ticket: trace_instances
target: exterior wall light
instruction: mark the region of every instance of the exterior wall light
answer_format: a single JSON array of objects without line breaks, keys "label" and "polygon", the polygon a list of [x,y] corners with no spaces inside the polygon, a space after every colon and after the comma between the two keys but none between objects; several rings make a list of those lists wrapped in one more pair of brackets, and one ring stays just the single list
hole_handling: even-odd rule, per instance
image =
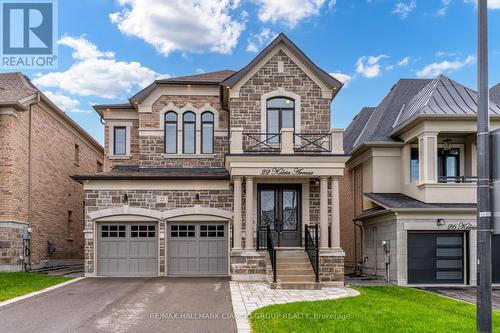
[{"label": "exterior wall light", "polygon": [[450,151],[452,148],[452,140],[450,139],[447,139],[443,140],[443,149],[446,151]]},{"label": "exterior wall light", "polygon": [[444,226],[445,224],[445,220],[443,219],[437,219],[437,226]]}]

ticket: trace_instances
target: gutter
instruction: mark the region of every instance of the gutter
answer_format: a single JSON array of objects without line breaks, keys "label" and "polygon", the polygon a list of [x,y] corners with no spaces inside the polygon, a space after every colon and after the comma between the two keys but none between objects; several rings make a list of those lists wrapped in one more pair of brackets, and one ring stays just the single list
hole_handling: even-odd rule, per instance
[{"label": "gutter", "polygon": [[155,180],[230,180],[229,174],[227,175],[207,175],[203,176],[197,175],[176,176],[156,175],[141,176],[125,175],[80,175],[72,176],[71,178],[76,181],[83,184],[84,181],[97,180]]}]

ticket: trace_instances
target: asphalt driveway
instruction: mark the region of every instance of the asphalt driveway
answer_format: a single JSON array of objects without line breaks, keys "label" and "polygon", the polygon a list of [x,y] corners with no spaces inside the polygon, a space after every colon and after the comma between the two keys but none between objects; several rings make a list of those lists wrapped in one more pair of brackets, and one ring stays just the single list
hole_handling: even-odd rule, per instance
[{"label": "asphalt driveway", "polygon": [[49,292],[0,308],[1,332],[148,332],[237,332],[233,313],[228,279],[214,278],[104,278],[102,279],[85,279]]},{"label": "asphalt driveway", "polygon": [[[420,288],[422,289],[436,293],[442,295],[460,300],[466,301],[472,303],[476,304],[476,294],[477,292],[475,287],[461,287],[463,288],[458,287],[454,288],[436,287],[428,287],[426,288]],[[492,293],[492,305],[494,309],[500,310],[500,288],[494,287]]]}]

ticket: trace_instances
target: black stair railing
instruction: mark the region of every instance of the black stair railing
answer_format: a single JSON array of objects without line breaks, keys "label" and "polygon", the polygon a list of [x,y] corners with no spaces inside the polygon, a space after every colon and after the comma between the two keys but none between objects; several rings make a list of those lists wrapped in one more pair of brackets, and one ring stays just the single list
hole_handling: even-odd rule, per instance
[{"label": "black stair railing", "polygon": [[[308,255],[316,277],[316,282],[319,282],[319,253],[318,230],[318,224],[310,226],[305,225],[305,250]],[[313,236],[311,233],[312,230]]]},{"label": "black stair railing", "polygon": [[266,232],[267,237],[266,238],[266,243],[271,263],[273,275],[273,281],[275,284],[277,280],[277,276],[276,257],[276,249],[274,243],[273,236],[271,230],[270,225],[267,225]]}]

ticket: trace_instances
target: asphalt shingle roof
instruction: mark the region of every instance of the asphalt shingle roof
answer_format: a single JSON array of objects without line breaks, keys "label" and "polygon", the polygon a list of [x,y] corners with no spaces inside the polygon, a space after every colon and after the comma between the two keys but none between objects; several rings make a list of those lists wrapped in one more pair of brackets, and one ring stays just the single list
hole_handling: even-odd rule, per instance
[{"label": "asphalt shingle roof", "polygon": [[14,73],[0,73],[0,102],[17,102],[36,93],[38,91],[23,74],[16,72]]},{"label": "asphalt shingle roof", "polygon": [[490,100],[498,104],[500,104],[500,82],[490,89]]},{"label": "asphalt shingle roof", "polygon": [[344,150],[348,155],[354,147],[357,139],[365,127],[369,118],[370,118],[373,112],[377,108],[371,107],[365,107],[357,114],[349,125],[346,129],[344,133],[344,139],[343,143],[344,147]]},{"label": "asphalt shingle roof", "polygon": [[477,204],[461,203],[425,203],[400,193],[364,193],[367,197],[382,205],[391,209],[435,209],[447,209],[468,208],[473,209],[477,207]]}]

